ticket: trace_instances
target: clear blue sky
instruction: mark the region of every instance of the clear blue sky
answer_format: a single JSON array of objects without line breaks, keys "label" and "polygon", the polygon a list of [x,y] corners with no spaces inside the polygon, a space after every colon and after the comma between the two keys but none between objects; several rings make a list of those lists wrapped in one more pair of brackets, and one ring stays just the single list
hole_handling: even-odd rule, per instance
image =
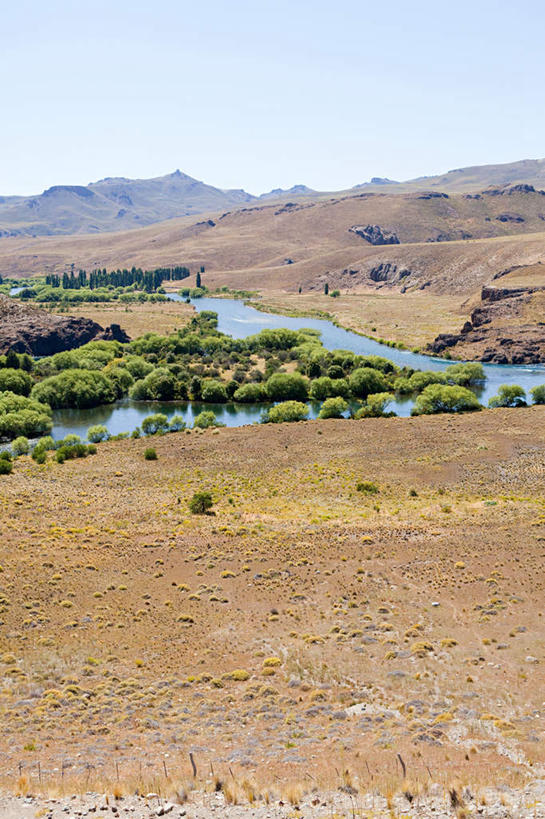
[{"label": "clear blue sky", "polygon": [[36,193],[53,184],[85,184],[105,176],[151,177],[179,169],[219,187],[243,187],[254,193],[301,182],[322,190],[345,188],[376,175],[402,179],[463,166],[545,156],[545,4],[541,1],[483,0],[384,0],[380,3],[363,0],[117,0],[21,0],[4,4],[0,22],[0,194]]}]

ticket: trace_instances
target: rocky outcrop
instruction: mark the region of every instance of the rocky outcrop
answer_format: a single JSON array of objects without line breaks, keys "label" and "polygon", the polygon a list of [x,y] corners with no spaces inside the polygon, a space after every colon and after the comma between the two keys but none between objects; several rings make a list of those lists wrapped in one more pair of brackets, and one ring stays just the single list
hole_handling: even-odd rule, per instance
[{"label": "rocky outcrop", "polygon": [[356,234],[373,245],[387,245],[400,244],[400,240],[396,234],[378,225],[369,225],[365,226],[355,225],[347,229],[352,233]]},{"label": "rocky outcrop", "polygon": [[524,321],[525,311],[533,295],[537,293],[542,296],[543,287],[522,287],[500,288],[487,285],[481,290],[481,303],[472,311],[470,319],[465,322],[459,334],[439,334],[426,350],[433,355],[442,355],[448,352],[452,357],[501,364],[531,364],[545,362],[545,323]]},{"label": "rocky outcrop", "polygon": [[19,353],[27,353],[34,356],[45,356],[76,348],[95,340],[115,340],[125,344],[131,339],[117,323],[105,328],[89,318],[54,315],[30,305],[22,305],[6,297],[0,297],[0,355],[11,349]]}]

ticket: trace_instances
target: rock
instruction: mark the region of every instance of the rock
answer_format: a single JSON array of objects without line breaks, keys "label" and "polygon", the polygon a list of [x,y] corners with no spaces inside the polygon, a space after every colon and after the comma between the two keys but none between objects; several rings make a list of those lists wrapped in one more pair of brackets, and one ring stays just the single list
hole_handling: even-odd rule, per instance
[{"label": "rock", "polygon": [[525,662],[531,664],[535,664],[539,663],[539,659],[531,655],[527,655],[525,659]]},{"label": "rock", "polygon": [[54,315],[32,305],[22,305],[7,297],[0,296],[0,354],[12,349],[19,353],[27,353],[34,356],[48,356],[59,352],[76,348],[94,340],[115,340],[125,344],[131,339],[118,324],[113,324],[105,329],[99,324],[88,318]]},{"label": "rock", "polygon": [[394,232],[385,229],[378,225],[369,225],[365,226],[355,225],[348,229],[348,230],[364,239],[373,245],[385,245],[400,244],[400,240]]}]

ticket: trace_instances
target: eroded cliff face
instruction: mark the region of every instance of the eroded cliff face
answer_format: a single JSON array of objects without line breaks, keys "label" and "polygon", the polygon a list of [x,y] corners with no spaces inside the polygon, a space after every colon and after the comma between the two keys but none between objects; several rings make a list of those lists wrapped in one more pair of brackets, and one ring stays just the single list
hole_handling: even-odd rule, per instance
[{"label": "eroded cliff face", "polygon": [[497,287],[489,285],[482,288],[480,304],[472,311],[470,319],[466,321],[458,334],[439,334],[426,351],[436,355],[444,355],[446,351],[454,358],[501,364],[528,364],[545,362],[545,322],[535,321],[535,315],[540,314],[545,303],[545,289],[539,286]]},{"label": "eroded cliff face", "polygon": [[75,348],[94,340],[115,340],[125,343],[131,339],[119,325],[113,324],[105,328],[88,318],[65,316],[49,313],[32,305],[23,305],[7,297],[0,296],[0,355],[11,349],[19,353],[28,353],[34,356],[45,356]]}]

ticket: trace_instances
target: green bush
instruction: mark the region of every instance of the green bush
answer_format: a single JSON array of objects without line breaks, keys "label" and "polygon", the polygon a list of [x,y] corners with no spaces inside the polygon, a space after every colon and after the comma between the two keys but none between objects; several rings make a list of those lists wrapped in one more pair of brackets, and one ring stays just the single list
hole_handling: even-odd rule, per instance
[{"label": "green bush", "polygon": [[0,438],[12,439],[22,435],[29,438],[34,438],[52,429],[51,411],[50,407],[35,400],[8,391],[0,394]]},{"label": "green bush", "polygon": [[81,443],[75,443],[71,445],[63,444],[56,451],[56,458],[57,462],[62,464],[67,460],[87,457],[89,453],[87,446]]},{"label": "green bush", "polygon": [[19,369],[7,368],[5,369],[0,369],[0,392],[9,391],[19,395],[28,396],[30,393],[34,382],[31,376],[26,371]]},{"label": "green bush", "polygon": [[173,400],[176,396],[176,390],[177,384],[175,376],[166,368],[156,368],[142,379],[137,381],[129,390],[130,397],[136,400],[157,400],[168,401]]},{"label": "green bush", "polygon": [[304,403],[296,401],[285,401],[271,408],[264,414],[263,421],[269,423],[298,422],[307,419],[309,410]]},{"label": "green bush", "polygon": [[16,457],[28,454],[30,450],[29,440],[24,436],[19,436],[12,441],[11,448],[12,452]]},{"label": "green bush", "polygon": [[359,398],[366,398],[369,394],[383,392],[386,390],[387,383],[383,374],[379,371],[370,367],[362,367],[354,370],[349,377],[349,385],[353,395]]},{"label": "green bush", "polygon": [[475,395],[469,390],[463,387],[438,384],[430,384],[418,395],[411,413],[413,415],[475,411],[483,409]]},{"label": "green bush", "polygon": [[170,420],[169,425],[169,431],[174,432],[181,431],[186,428],[186,423],[182,416],[178,415],[174,415]]},{"label": "green bush", "polygon": [[387,412],[388,405],[394,400],[394,396],[391,393],[386,392],[382,393],[376,393],[368,396],[364,406],[356,412],[355,418],[358,419],[373,417],[390,417],[396,414],[392,412]]},{"label": "green bush", "polygon": [[235,402],[242,403],[257,403],[263,401],[265,397],[264,389],[260,384],[254,383],[249,383],[241,386],[234,392],[233,399]]},{"label": "green bush", "polygon": [[376,494],[380,491],[378,485],[374,482],[366,480],[368,481],[362,481],[357,483],[356,488],[357,492],[363,492],[369,494]]},{"label": "green bush", "polygon": [[447,385],[447,377],[443,372],[437,371],[416,371],[408,380],[409,388],[408,392],[420,392],[431,384],[438,384]]},{"label": "green bush", "polygon": [[87,432],[87,440],[93,443],[98,443],[108,440],[109,434],[106,426],[102,425],[95,425],[90,427]]},{"label": "green bush", "polygon": [[206,403],[225,403],[227,400],[227,394],[225,386],[222,382],[214,379],[204,379],[202,383],[201,392],[201,400]]},{"label": "green bush", "polygon": [[225,426],[217,420],[216,416],[213,411],[202,411],[195,417],[194,422],[194,427],[204,429],[212,427]]},{"label": "green bush", "polygon": [[522,407],[526,406],[526,395],[524,389],[518,385],[506,385],[508,384],[499,386],[498,394],[489,399],[488,405],[490,408],[507,407]]},{"label": "green bush", "polygon": [[268,396],[272,401],[286,401],[290,400],[299,401],[305,401],[308,396],[308,380],[298,373],[274,373],[267,381],[265,385],[265,389]]},{"label": "green bush", "polygon": [[87,408],[114,402],[117,396],[114,384],[102,372],[80,369],[70,369],[48,378],[33,387],[31,398],[47,404],[53,408]]},{"label": "green bush", "polygon": [[144,418],[141,425],[142,431],[145,435],[154,435],[158,433],[163,433],[168,431],[169,425],[167,416],[161,413],[156,413]]},{"label": "green bush", "polygon": [[320,419],[337,418],[341,418],[348,407],[348,404],[344,398],[339,396],[337,397],[331,397],[326,399],[322,405],[318,416]]},{"label": "green bush", "polygon": [[538,405],[545,404],[545,385],[539,385],[529,390],[532,397],[533,404]]},{"label": "green bush", "polygon": [[4,458],[0,458],[0,475],[8,475],[12,473],[13,467],[12,462]]},{"label": "green bush", "polygon": [[475,362],[470,362],[462,363],[462,362],[450,366],[446,368],[445,373],[448,381],[460,386],[471,386],[486,380],[485,372],[482,364]]},{"label": "green bush", "polygon": [[144,458],[149,461],[158,459],[158,457],[155,449],[151,447],[149,447],[145,449],[144,454]]},{"label": "green bush", "polygon": [[205,514],[210,510],[213,505],[213,500],[210,492],[202,491],[194,493],[194,494],[189,502],[189,509],[192,514]]},{"label": "green bush", "polygon": [[47,454],[46,450],[39,448],[35,447],[32,453],[32,457],[34,461],[38,464],[44,464],[47,459]]}]

